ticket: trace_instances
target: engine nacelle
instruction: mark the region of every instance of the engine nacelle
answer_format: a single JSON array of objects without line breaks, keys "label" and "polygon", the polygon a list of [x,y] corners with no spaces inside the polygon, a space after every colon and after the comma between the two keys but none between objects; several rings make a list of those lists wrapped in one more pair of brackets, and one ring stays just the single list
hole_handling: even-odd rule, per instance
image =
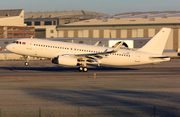
[{"label": "engine nacelle", "polygon": [[67,65],[72,66],[76,66],[77,64],[77,59],[69,56],[57,56],[59,57],[55,57],[52,61],[52,63],[56,64]]}]

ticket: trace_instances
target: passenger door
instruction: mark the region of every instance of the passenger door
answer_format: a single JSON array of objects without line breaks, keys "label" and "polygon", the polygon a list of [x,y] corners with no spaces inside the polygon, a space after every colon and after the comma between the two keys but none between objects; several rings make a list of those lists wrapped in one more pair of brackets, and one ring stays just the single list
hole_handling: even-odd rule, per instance
[{"label": "passenger door", "polygon": [[26,49],[30,49],[31,50],[33,45],[32,44],[32,39],[28,39],[27,42],[27,44]]}]

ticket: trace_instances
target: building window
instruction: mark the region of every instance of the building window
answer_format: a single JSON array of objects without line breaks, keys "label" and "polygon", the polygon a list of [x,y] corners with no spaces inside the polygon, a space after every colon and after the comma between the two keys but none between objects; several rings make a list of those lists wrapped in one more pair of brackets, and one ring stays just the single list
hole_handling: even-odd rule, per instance
[{"label": "building window", "polygon": [[65,24],[71,23],[70,22],[70,20],[65,20]]},{"label": "building window", "polygon": [[24,31],[24,29],[23,28],[19,28],[19,31]]},{"label": "building window", "polygon": [[52,21],[45,21],[45,23],[43,24],[48,25],[52,25]]},{"label": "building window", "polygon": [[49,31],[52,33],[54,33],[54,30]]},{"label": "building window", "polygon": [[29,31],[29,28],[25,28],[25,31]]},{"label": "building window", "polygon": [[32,22],[24,22],[28,25],[26,26],[31,26],[32,24]]},{"label": "building window", "polygon": [[35,24],[34,22],[35,26],[39,26],[40,24],[40,22],[35,22]]},{"label": "building window", "polygon": [[29,37],[29,34],[24,34],[24,37]]},{"label": "building window", "polygon": [[14,37],[18,37],[20,35],[18,34],[14,34]]},{"label": "building window", "polygon": [[12,34],[10,33],[9,32],[8,37],[12,37]]},{"label": "building window", "polygon": [[18,28],[14,28],[13,31],[18,31]]},{"label": "building window", "polygon": [[1,32],[0,34],[0,38],[2,36]]},{"label": "building window", "polygon": [[23,34],[19,34],[19,37],[23,37]]},{"label": "building window", "polygon": [[13,31],[13,28],[8,28],[8,31]]},{"label": "building window", "polygon": [[53,25],[56,25],[56,21],[53,21]]}]

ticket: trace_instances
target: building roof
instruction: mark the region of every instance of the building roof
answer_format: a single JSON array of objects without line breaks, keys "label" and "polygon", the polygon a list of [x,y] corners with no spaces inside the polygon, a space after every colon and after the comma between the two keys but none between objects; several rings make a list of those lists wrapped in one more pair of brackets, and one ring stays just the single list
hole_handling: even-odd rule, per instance
[{"label": "building roof", "polygon": [[[62,11],[48,12],[33,12],[25,13],[25,17],[26,19],[29,18],[64,18],[68,17],[81,16],[95,16],[98,14],[95,12],[83,11],[83,10],[81,11]],[[98,12],[99,17],[108,16],[107,14],[99,13]]]},{"label": "building roof", "polygon": [[138,12],[126,13],[118,14],[113,16],[109,16],[101,17],[96,19],[92,19],[79,22],[70,23],[70,24],[61,25],[61,27],[64,26],[97,26],[97,25],[101,26],[106,25],[128,25],[145,24],[179,24],[180,22],[180,11],[167,11],[163,12]]},{"label": "building roof", "polygon": [[23,9],[16,9],[14,10],[0,10],[0,17],[5,17],[10,16],[8,17],[15,16],[19,16]]},{"label": "building roof", "polygon": [[180,11],[150,11],[148,12],[134,12],[120,13],[113,16],[116,16],[129,15],[133,16],[145,14],[151,15],[164,14],[175,14],[180,13]]},{"label": "building roof", "polygon": [[157,11],[153,12],[135,12],[125,13],[117,14],[112,17],[116,18],[142,18],[157,17],[180,17],[180,11],[166,11],[160,12]]}]

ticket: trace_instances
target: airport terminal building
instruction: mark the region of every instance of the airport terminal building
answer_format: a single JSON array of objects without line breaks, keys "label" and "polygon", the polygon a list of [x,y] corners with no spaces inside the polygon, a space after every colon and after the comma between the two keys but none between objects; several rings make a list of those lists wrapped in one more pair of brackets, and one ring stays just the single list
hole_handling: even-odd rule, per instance
[{"label": "airport terminal building", "polygon": [[20,9],[16,10],[0,10],[0,38],[10,38],[14,39],[21,38],[27,38],[34,37],[35,35],[35,31],[34,27],[27,27],[27,26],[24,22],[24,11],[23,9]]}]

